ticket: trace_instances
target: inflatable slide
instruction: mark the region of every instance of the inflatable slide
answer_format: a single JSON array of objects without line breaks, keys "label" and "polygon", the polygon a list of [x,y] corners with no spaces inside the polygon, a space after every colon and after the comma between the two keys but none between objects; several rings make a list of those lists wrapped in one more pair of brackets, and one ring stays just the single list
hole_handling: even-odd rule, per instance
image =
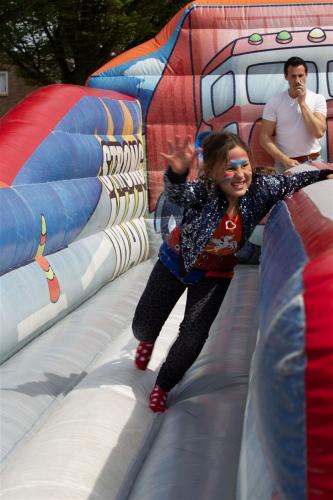
[{"label": "inflatable slide", "polygon": [[[164,327],[147,370],[139,373],[133,362],[136,345],[131,329],[132,315],[156,259],[159,244],[181,217],[181,210],[163,197],[162,179],[165,166],[158,155],[175,136],[189,134],[197,145],[210,130],[227,129],[238,133],[252,146],[257,167],[272,166],[272,161],[261,149],[258,142],[262,109],[267,99],[285,86],[282,65],[291,55],[300,55],[309,65],[308,87],[326,96],[328,110],[326,134],[322,141],[323,163],[302,164],[295,171],[333,167],[333,2],[206,0],[186,5],[155,38],[109,61],[88,79],[87,86],[57,85],[39,88],[0,120],[0,299],[1,455],[0,498],[4,500],[171,500],[312,500],[333,498],[333,202],[333,181],[327,180],[304,189],[273,209],[265,225],[257,228],[236,272],[200,357],[170,394],[169,408],[163,415],[150,412],[146,403],[158,369],[175,337],[184,311],[185,297],[181,297]],[[253,248],[262,247],[259,265]]]}]

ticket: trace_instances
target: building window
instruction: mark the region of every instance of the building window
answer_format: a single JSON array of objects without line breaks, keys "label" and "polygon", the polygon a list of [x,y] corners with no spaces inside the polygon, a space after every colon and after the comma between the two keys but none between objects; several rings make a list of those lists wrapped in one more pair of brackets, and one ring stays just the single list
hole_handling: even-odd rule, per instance
[{"label": "building window", "polygon": [[0,71],[0,96],[7,96],[8,94],[8,72],[6,71]]}]

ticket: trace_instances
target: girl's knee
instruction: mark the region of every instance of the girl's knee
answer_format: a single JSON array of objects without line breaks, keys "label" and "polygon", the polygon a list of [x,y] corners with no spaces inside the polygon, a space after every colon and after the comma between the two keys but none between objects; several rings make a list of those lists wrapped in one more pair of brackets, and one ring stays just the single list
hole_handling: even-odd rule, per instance
[{"label": "girl's knee", "polygon": [[154,323],[147,313],[147,312],[143,313],[142,311],[136,311],[132,323],[132,328],[133,334],[136,339],[140,341],[154,342],[159,334],[159,330],[154,325]]},{"label": "girl's knee", "polygon": [[140,315],[136,313],[135,314],[132,323],[132,329],[134,337],[138,340],[146,340],[145,335],[147,333],[147,329],[146,326],[147,326],[143,320],[143,317],[140,317]]}]

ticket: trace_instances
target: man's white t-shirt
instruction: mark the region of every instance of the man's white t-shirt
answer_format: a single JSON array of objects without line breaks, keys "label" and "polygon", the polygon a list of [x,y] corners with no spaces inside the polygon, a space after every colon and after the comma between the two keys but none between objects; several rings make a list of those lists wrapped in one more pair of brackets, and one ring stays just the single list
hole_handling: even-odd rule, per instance
[{"label": "man's white t-shirt", "polygon": [[[289,96],[288,90],[283,92],[272,97],[266,104],[263,111],[263,119],[271,121],[276,123],[275,138],[275,142],[278,148],[289,157],[297,157],[320,151],[321,147],[320,140],[313,137],[306,127],[297,98],[294,99]],[[324,96],[313,92],[306,88],[306,93],[305,102],[311,111],[320,113],[326,117],[327,112],[327,104]]]}]

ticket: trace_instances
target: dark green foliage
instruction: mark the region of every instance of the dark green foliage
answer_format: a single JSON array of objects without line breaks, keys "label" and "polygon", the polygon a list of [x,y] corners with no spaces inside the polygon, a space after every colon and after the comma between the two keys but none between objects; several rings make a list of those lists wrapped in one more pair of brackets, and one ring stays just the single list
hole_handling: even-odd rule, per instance
[{"label": "dark green foliage", "polygon": [[84,84],[88,76],[113,57],[151,38],[188,2],[184,1],[156,0],[0,0],[0,51],[21,69],[22,75],[31,83],[42,85],[58,82],[67,83]]}]

